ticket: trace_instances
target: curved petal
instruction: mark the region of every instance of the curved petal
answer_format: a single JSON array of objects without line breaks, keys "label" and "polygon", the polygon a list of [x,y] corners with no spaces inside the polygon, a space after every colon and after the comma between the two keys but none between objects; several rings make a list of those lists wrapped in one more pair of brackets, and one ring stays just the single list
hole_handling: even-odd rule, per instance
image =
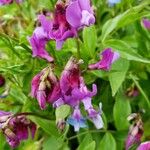
[{"label": "curved petal", "polygon": [[67,7],[66,12],[66,18],[69,24],[73,27],[77,28],[81,26],[81,18],[82,16],[80,7],[78,1],[75,1],[73,2]]}]

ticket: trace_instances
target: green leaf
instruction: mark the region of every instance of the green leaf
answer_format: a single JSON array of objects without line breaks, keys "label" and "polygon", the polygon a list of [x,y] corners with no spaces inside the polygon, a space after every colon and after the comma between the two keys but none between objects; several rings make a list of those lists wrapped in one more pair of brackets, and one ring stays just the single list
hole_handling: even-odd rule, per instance
[{"label": "green leaf", "polygon": [[118,92],[113,110],[113,114],[116,128],[119,130],[123,130],[128,129],[129,124],[127,120],[127,118],[131,113],[131,107],[129,102],[124,96],[121,92]]},{"label": "green leaf", "polygon": [[92,141],[89,145],[87,142],[87,146],[82,150],[95,150],[96,144],[94,140],[93,143]]},{"label": "green leaf", "polygon": [[84,46],[85,47],[84,52],[85,56],[87,53],[89,57],[93,58],[95,54],[95,50],[97,42],[97,36],[95,26],[90,26],[92,27],[88,27],[84,28],[83,32],[83,36]]},{"label": "green leaf", "polygon": [[[112,91],[112,96],[114,96],[125,79],[125,76],[128,70],[129,66],[129,61],[128,61],[124,59],[120,59],[114,64],[114,68],[113,66],[111,73],[110,71],[109,78],[109,79]],[[119,70],[115,71],[112,70],[114,69],[116,69],[119,68]]]},{"label": "green leaf", "polygon": [[121,57],[127,59],[127,60],[131,60],[140,62],[145,63],[150,63],[150,60],[143,58],[127,43],[121,40],[113,39],[109,40],[108,39],[105,43],[106,48],[107,47],[110,47],[114,49],[120,53]]},{"label": "green leaf", "polygon": [[87,134],[82,141],[77,149],[78,150],[83,150],[87,145],[87,143],[89,143],[93,141],[91,134]]},{"label": "green leaf", "polygon": [[122,27],[130,24],[141,18],[146,15],[148,15],[148,11],[147,13],[142,12],[140,12],[144,10],[146,5],[148,4],[146,3],[140,5],[139,6],[133,7],[129,9],[123,13],[119,15],[114,18],[107,21],[104,25],[102,29],[102,34],[101,38],[103,42],[107,37],[114,29],[118,29]]},{"label": "green leaf", "polygon": [[30,117],[31,119],[32,120],[37,124],[49,135],[51,135],[55,137],[59,137],[60,136],[56,127],[55,121],[52,121],[40,118],[36,117]]},{"label": "green leaf", "polygon": [[70,113],[70,106],[68,105],[63,105],[57,108],[56,109],[56,113],[55,111],[56,115],[56,121],[60,119],[65,119]]},{"label": "green leaf", "polygon": [[111,133],[106,133],[103,138],[100,142],[99,147],[100,150],[116,150],[116,142],[114,138]]},{"label": "green leaf", "polygon": [[56,150],[60,150],[61,146],[62,148],[63,142],[62,140],[59,140],[53,137],[51,137],[49,138],[48,139],[44,141],[43,146],[43,150],[51,150],[49,149]]}]

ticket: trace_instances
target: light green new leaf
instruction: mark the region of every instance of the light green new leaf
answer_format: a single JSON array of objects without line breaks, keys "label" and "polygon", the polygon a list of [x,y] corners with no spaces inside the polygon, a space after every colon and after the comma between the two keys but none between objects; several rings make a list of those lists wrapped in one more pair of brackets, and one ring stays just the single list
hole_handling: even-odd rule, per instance
[{"label": "light green new leaf", "polygon": [[[114,96],[125,79],[125,76],[128,70],[129,66],[129,61],[128,61],[124,59],[119,59],[114,65],[114,67],[113,66],[111,73],[110,71],[109,78],[109,79],[112,91],[112,96]],[[121,69],[117,70],[118,66],[120,66],[119,68]],[[114,72],[113,69],[115,70]]]},{"label": "light green new leaf", "polygon": [[65,119],[70,113],[70,106],[68,105],[63,105],[57,108],[56,109],[56,113],[55,111],[56,117],[56,121],[60,119]]},{"label": "light green new leaf", "polygon": [[99,150],[116,150],[116,142],[114,138],[111,133],[106,133],[103,138],[100,142],[98,149]]},{"label": "light green new leaf", "polygon": [[116,128],[119,130],[123,130],[128,129],[129,124],[127,120],[127,118],[131,113],[131,107],[129,101],[126,99],[125,98],[121,92],[120,91],[117,95],[115,103],[113,110],[113,114]]},{"label": "light green new leaf", "polygon": [[88,27],[84,28],[83,33],[83,40],[85,49],[84,50],[85,56],[87,53],[89,57],[90,56],[92,58],[93,58],[95,54],[95,50],[97,42],[97,36],[95,26],[90,26],[92,27]]}]

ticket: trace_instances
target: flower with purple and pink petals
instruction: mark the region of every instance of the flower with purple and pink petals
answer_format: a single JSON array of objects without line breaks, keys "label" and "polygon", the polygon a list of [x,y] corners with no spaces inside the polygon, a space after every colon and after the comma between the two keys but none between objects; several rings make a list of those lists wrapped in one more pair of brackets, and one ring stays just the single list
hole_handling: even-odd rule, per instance
[{"label": "flower with purple and pink petals", "polygon": [[150,20],[147,19],[143,19],[142,22],[145,28],[150,30]]},{"label": "flower with purple and pink petals", "polygon": [[111,66],[120,56],[118,52],[113,52],[111,48],[109,48],[105,49],[100,55],[102,56],[102,59],[98,62],[94,64],[90,64],[89,67],[89,69],[93,70],[94,69],[99,69],[107,71],[110,70]]},{"label": "flower with purple and pink petals", "polygon": [[4,134],[9,145],[13,148],[17,147],[23,139],[24,140],[28,139],[28,138],[30,134],[30,132],[33,139],[36,131],[36,126],[31,120],[27,119],[25,115],[13,116],[15,115],[9,112],[0,111],[0,128],[2,129],[3,133]]},{"label": "flower with purple and pink petals", "polygon": [[64,42],[65,41],[69,38],[72,38],[77,36],[77,32],[75,28],[74,28],[67,22],[66,17],[66,7],[65,3],[64,3],[60,1],[58,1],[55,7],[55,10],[53,18],[48,19],[46,16],[42,15],[39,16],[39,19],[43,28],[48,34],[50,39],[52,39],[56,41],[56,49],[59,50],[61,49]]},{"label": "flower with purple and pink petals", "polygon": [[4,86],[5,82],[5,78],[1,75],[0,76],[0,87]]},{"label": "flower with purple and pink petals", "polygon": [[74,27],[74,28],[79,29],[85,26],[89,26],[94,24],[95,22],[95,18],[93,10],[92,6],[91,8],[90,0],[70,0],[70,1],[66,9],[66,18],[69,24]]},{"label": "flower with purple and pink petals", "polygon": [[80,128],[86,128],[87,127],[86,123],[86,119],[82,116],[80,111],[79,106],[76,106],[72,115],[72,116],[67,119],[67,123],[73,126],[74,126],[74,131],[79,131]]},{"label": "flower with purple and pink petals", "polygon": [[53,60],[53,59],[48,53],[45,48],[47,43],[49,39],[47,34],[43,29],[42,27],[37,27],[34,32],[32,36],[28,38],[29,41],[32,47],[32,55],[33,57],[37,57],[45,59],[50,62],[54,61]]},{"label": "flower with purple and pink petals", "polygon": [[148,142],[141,143],[137,149],[138,150],[150,150],[150,141],[146,141]]},{"label": "flower with purple and pink petals", "polygon": [[128,118],[130,118],[130,120],[134,120],[134,122],[130,127],[130,128],[126,141],[126,150],[128,150],[135,144],[139,144],[141,142],[141,138],[143,134],[143,124],[141,119],[139,115],[135,114],[131,114]]},{"label": "flower with purple and pink petals", "polygon": [[46,107],[46,103],[49,102],[47,103],[52,103],[57,100],[58,100],[61,94],[60,95],[61,90],[60,92],[60,86],[58,81],[51,68],[50,67],[46,67],[48,68],[43,69],[40,73],[35,76],[32,81],[32,85],[31,89],[32,89],[31,93],[32,97],[36,98],[37,99],[41,109],[45,109]]},{"label": "flower with purple and pink petals", "polygon": [[54,103],[54,107],[58,107],[61,105],[66,104],[71,106],[74,110],[74,112],[72,116],[68,119],[68,123],[74,126],[76,132],[77,131],[78,131],[81,126],[81,128],[85,127],[85,120],[81,115],[79,107],[80,103],[82,103],[85,105],[85,109],[88,113],[89,118],[95,125],[98,129],[102,128],[103,124],[100,114],[100,113],[95,110],[94,109],[91,102],[92,97],[96,95],[97,91],[97,89],[96,85],[93,84],[93,89],[92,91],[88,90],[86,84],[85,86],[84,80],[79,69],[79,66],[80,62],[78,61],[73,57],[72,56],[66,65],[64,70],[61,75],[60,81],[60,85],[62,97],[59,99]]}]

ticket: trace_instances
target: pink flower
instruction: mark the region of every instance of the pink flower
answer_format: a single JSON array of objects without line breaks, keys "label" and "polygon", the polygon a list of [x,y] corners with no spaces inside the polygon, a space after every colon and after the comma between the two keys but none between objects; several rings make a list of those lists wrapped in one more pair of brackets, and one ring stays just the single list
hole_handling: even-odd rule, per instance
[{"label": "pink flower", "polygon": [[106,71],[110,70],[112,64],[120,57],[119,53],[115,52],[113,52],[111,48],[109,48],[105,49],[100,55],[102,56],[102,59],[98,62],[94,64],[90,64],[89,67],[89,69],[97,69],[106,70]]}]

